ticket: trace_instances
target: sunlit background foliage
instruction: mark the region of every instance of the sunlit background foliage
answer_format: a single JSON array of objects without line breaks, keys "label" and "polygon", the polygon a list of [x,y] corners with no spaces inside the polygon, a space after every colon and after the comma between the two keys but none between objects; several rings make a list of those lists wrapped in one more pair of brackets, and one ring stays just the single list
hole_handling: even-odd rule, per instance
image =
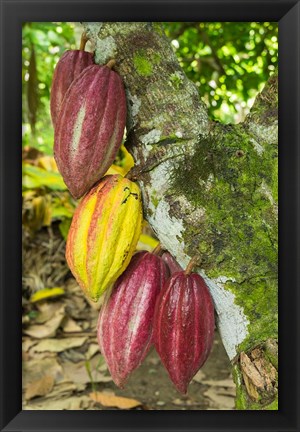
[{"label": "sunlit background foliage", "polygon": [[[241,121],[249,111],[257,92],[261,90],[268,77],[276,67],[278,48],[278,23],[238,22],[179,22],[163,23],[167,35],[170,39],[181,65],[188,76],[199,87],[199,93],[205,100],[212,118],[227,123]],[[79,23],[47,22],[45,23],[24,23],[23,28],[22,71],[23,93],[23,145],[30,145],[48,154],[52,154],[53,140],[53,131],[49,111],[49,99],[53,70],[59,58],[65,50],[78,48],[82,28]]]},{"label": "sunlit background foliage", "polygon": [[53,151],[53,130],[50,117],[49,104],[51,84],[54,67],[65,50],[76,48],[76,24],[72,23],[60,23],[24,23],[22,34],[23,38],[22,51],[22,80],[23,84],[22,99],[23,141],[23,145],[28,145],[36,147],[50,155]]},{"label": "sunlit background foliage", "polygon": [[215,119],[227,123],[241,121],[248,112],[258,91],[260,91],[271,73],[275,68],[277,63],[278,43],[278,28],[277,23],[261,22],[231,22],[191,23],[164,23],[166,33],[170,38],[181,65],[187,75],[199,87],[199,92],[209,108],[210,115]]}]

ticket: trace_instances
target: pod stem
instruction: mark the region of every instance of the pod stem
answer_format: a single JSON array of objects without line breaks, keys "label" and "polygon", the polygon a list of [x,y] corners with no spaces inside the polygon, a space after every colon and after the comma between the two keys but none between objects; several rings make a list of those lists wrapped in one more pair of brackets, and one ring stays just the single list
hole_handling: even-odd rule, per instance
[{"label": "pod stem", "polygon": [[79,50],[82,51],[86,50],[85,49],[86,44],[89,39],[84,31],[81,36],[80,46]]},{"label": "pod stem", "polygon": [[131,171],[130,169],[124,177],[125,178],[126,178],[131,181],[135,181],[132,179],[134,178]]},{"label": "pod stem", "polygon": [[133,181],[133,182],[139,180],[140,176],[140,171],[136,169],[135,165],[134,167],[133,167],[129,170],[125,176],[128,180]]},{"label": "pod stem", "polygon": [[152,253],[158,256],[160,256],[163,252],[164,250],[160,243],[153,249]]},{"label": "pod stem", "polygon": [[201,263],[201,259],[199,255],[195,255],[197,256],[192,257],[184,272],[185,275],[190,275],[196,265],[199,265]]},{"label": "pod stem", "polygon": [[116,63],[115,59],[110,59],[112,60],[109,60],[107,64],[105,66],[109,67],[111,70]]}]

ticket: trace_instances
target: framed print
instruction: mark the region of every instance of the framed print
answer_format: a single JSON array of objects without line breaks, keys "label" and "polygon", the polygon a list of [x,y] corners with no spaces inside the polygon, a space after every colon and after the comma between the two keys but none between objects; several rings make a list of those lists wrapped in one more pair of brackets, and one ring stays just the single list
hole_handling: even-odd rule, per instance
[{"label": "framed print", "polygon": [[45,430],[269,430],[296,431],[300,424],[296,409],[299,402],[299,320],[298,316],[299,244],[299,2],[239,1],[91,2],[1,1],[1,177],[1,431]]}]

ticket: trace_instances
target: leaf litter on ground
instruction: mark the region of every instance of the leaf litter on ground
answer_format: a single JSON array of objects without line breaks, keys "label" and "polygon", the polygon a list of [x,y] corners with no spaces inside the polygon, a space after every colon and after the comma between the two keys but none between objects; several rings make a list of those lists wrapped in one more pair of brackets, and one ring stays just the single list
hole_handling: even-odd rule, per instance
[{"label": "leaf litter on ground", "polygon": [[89,397],[93,400],[97,402],[101,405],[107,407],[115,407],[121,409],[132,409],[142,405],[142,403],[136,399],[128,398],[117,396],[113,393],[107,392],[93,392],[89,394]]}]

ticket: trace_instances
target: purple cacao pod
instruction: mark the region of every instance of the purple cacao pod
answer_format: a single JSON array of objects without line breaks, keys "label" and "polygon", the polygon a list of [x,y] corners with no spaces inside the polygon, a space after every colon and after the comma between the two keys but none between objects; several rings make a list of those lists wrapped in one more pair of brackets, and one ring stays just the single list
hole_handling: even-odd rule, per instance
[{"label": "purple cacao pod", "polygon": [[69,87],[75,78],[87,67],[93,64],[93,54],[82,50],[67,50],[59,60],[55,68],[52,81],[50,100],[50,109],[52,122],[55,127],[57,117],[58,117],[62,101]]},{"label": "purple cacao pod", "polygon": [[164,252],[163,253],[161,257],[163,257],[162,258],[168,266],[170,271],[171,276],[172,275],[177,272],[183,271],[182,267],[179,264],[173,256],[167,251],[166,251]]},{"label": "purple cacao pod", "polygon": [[112,377],[117,386],[123,388],[130,375],[142,362],[148,353],[153,341],[153,319],[156,301],[162,287],[169,275],[168,269],[163,260],[159,257],[148,252],[143,251],[135,254],[126,270],[115,283],[111,295],[102,307],[99,316],[97,332],[100,349],[105,359]]},{"label": "purple cacao pod", "polygon": [[63,100],[55,130],[54,155],[60,172],[72,195],[76,198],[83,196],[96,182],[102,178],[114,160],[122,141],[126,120],[126,99],[124,87],[120,76],[107,66],[92,65],[87,67],[71,84]]},{"label": "purple cacao pod", "polygon": [[212,346],[214,333],[214,308],[211,296],[207,287],[202,277],[196,273],[186,274],[182,271],[172,275],[167,281],[157,300],[154,321],[154,345],[171,379],[178,390],[183,393],[187,392],[188,384],[207,359]]}]

